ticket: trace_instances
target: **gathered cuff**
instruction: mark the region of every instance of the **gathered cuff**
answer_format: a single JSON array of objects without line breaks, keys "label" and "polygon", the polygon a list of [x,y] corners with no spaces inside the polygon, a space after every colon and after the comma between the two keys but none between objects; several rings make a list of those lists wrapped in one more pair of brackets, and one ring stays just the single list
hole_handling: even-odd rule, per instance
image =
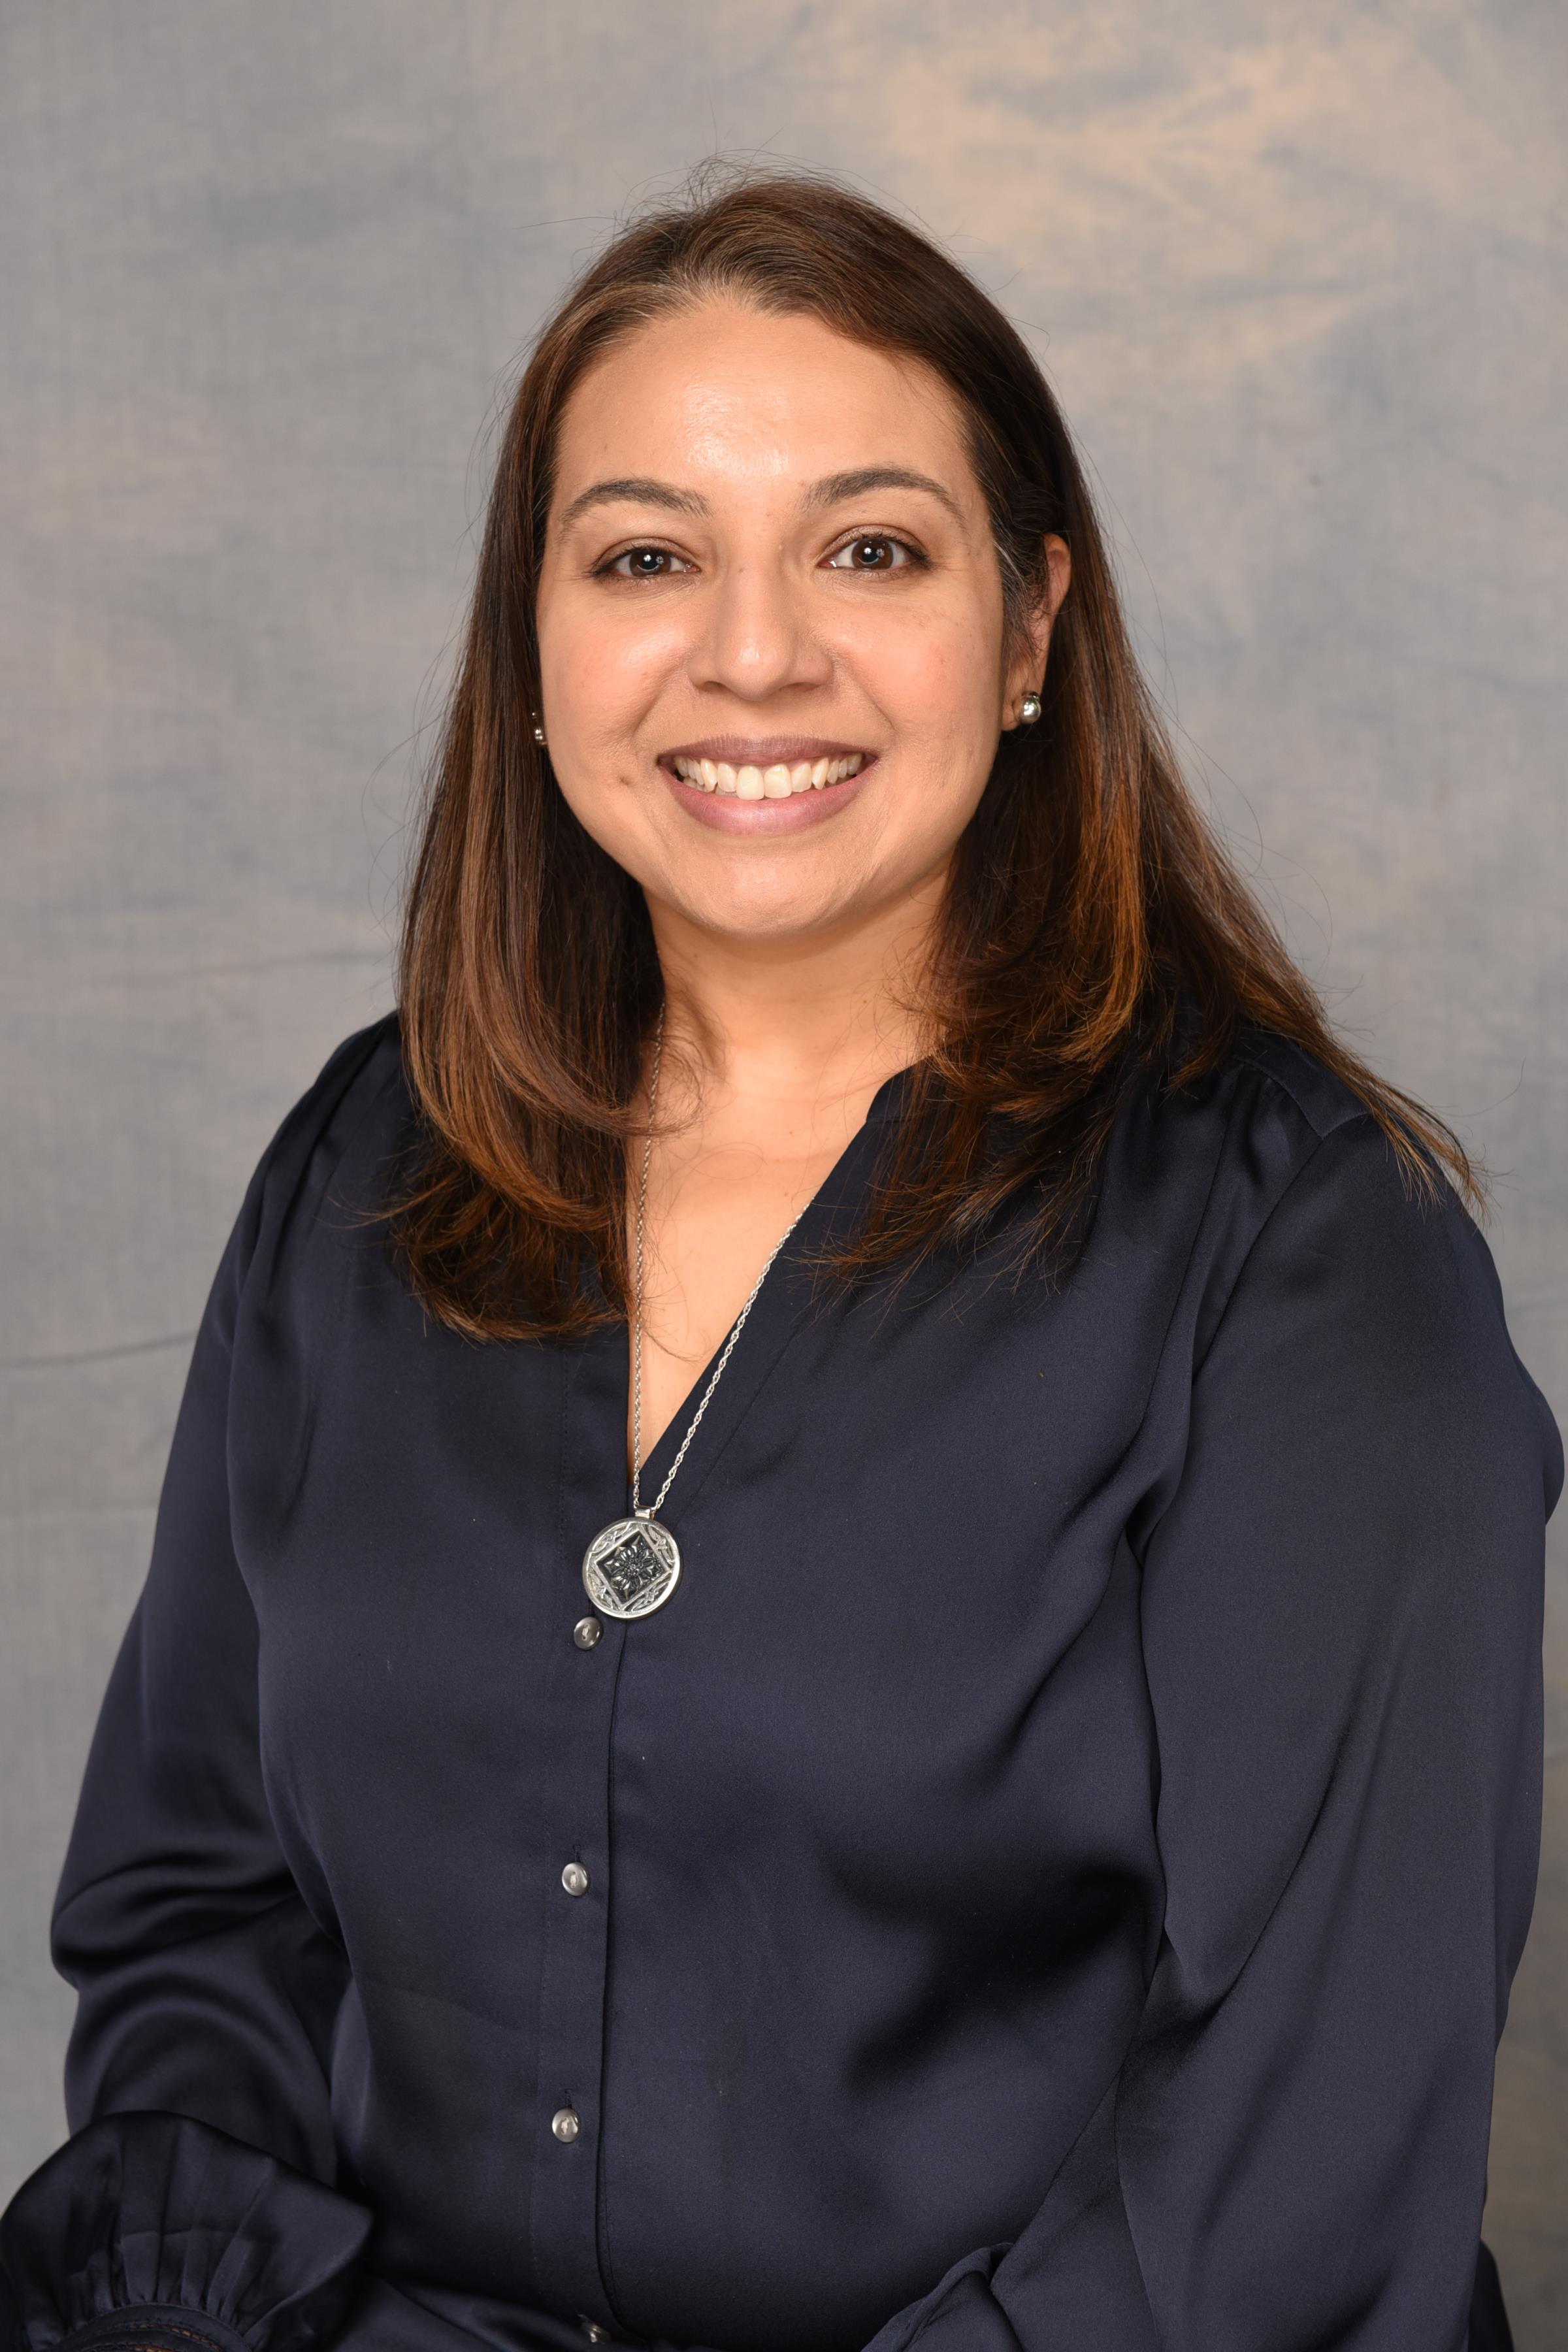
[{"label": "gathered cuff", "polygon": [[23,2185],[0,2221],[0,2347],[8,2352],[323,2352],[342,2330],[355,2295],[373,2221],[367,2210],[267,2155],[190,2117],[147,2112],[107,2116],[76,2135]]},{"label": "gathered cuff", "polygon": [[246,2352],[246,2338],[219,2319],[183,2305],[138,2305],[117,2308],[58,2339],[72,2352]]}]

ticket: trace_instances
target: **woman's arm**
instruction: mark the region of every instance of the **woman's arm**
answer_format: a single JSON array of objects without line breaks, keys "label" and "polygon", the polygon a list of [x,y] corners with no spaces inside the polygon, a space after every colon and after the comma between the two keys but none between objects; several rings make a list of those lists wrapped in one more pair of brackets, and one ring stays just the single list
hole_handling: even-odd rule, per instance
[{"label": "woman's arm", "polygon": [[89,1759],[55,1920],[55,1959],[79,1996],[68,2063],[68,2115],[76,2136],[18,2194],[0,2232],[0,2284],[16,2341],[41,2348],[77,2330],[133,2326],[141,2342],[174,2326],[184,2352],[195,2335],[224,2346],[241,2336],[255,2352],[329,2340],[342,2326],[371,2223],[361,2206],[338,2193],[326,2062],[347,1968],[340,1947],[307,1908],[273,1833],[258,1748],[258,1625],[231,1542],[227,1471],[230,1369],[237,1313],[259,1236],[297,1187],[324,1118],[365,1055],[358,1039],[337,1055],[263,1162],[225,1255],[198,1334],[161,1501],[150,1572],[110,1684]]},{"label": "woman's arm", "polygon": [[347,1976],[342,1950],[311,1917],[278,1845],[263,1786],[258,1741],[258,1624],[231,1544],[226,1469],[230,1354],[236,1313],[258,1205],[251,1201],[224,1256],[196,1343],[162,1497],[150,1571],[109,1685],[89,1761],[53,1923],[55,1963],[79,1995],[67,2064],[67,2108],[71,2127],[127,2109],[158,2109],[200,2119],[329,2184],[336,2168],[326,2080],[327,2049]]},{"label": "woman's arm", "polygon": [[1047,2352],[1067,2343],[1133,2352],[1459,2352],[1465,2343],[1484,2188],[1495,2045],[1531,1912],[1539,1822],[1542,1524],[1563,1478],[1557,1433],[1511,1351],[1485,1244],[1456,1205],[1425,1214],[1405,1199],[1381,1137],[1358,1118],[1321,1142],[1254,1244],[1193,1386],[1188,1452],[1178,1488],[1144,1546],[1143,1650],[1159,1749],[1158,1832],[1168,1895],[1145,2011],[1133,2048],[1035,2221],[1015,2245],[980,2251],[875,2339],[878,2352]]}]

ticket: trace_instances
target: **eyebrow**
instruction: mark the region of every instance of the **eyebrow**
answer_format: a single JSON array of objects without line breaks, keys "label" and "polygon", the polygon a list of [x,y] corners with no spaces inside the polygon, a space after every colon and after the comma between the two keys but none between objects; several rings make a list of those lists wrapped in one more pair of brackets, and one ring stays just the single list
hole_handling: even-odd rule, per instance
[{"label": "eyebrow", "polygon": [[884,489],[909,489],[932,496],[962,521],[962,512],[952,495],[932,478],[901,467],[886,465],[864,467],[830,476],[815,484],[807,496],[807,504],[815,508],[829,506]]},{"label": "eyebrow", "polygon": [[694,492],[685,491],[654,478],[631,477],[606,479],[589,486],[572,501],[563,514],[560,528],[565,529],[583,512],[599,504],[625,502],[650,505],[682,514],[699,516],[707,513],[707,502]]},{"label": "eyebrow", "polygon": [[[879,490],[908,489],[931,495],[962,520],[961,511],[954,498],[934,478],[900,466],[882,465],[845,471],[822,478],[808,490],[805,504],[814,509],[826,508]],[[567,529],[581,514],[598,505],[623,502],[648,505],[691,517],[708,513],[708,502],[699,495],[648,477],[613,478],[591,485],[575,497],[562,515],[560,529]]]}]

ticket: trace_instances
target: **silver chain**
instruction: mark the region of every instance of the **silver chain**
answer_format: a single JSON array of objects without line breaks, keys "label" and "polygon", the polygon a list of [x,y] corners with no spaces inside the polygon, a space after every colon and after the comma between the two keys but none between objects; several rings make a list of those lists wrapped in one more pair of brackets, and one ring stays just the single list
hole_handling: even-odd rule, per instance
[{"label": "silver chain", "polygon": [[632,1507],[635,1517],[655,1517],[659,1512],[771,1267],[806,1212],[805,1203],[770,1252],[732,1326],[674,1459],[654,1502],[645,1509],[640,1505],[642,1381],[644,1308],[644,1261],[647,1197],[658,1080],[664,1036],[665,1013],[661,1006],[649,1084],[648,1114],[638,1193],[636,1227]]}]

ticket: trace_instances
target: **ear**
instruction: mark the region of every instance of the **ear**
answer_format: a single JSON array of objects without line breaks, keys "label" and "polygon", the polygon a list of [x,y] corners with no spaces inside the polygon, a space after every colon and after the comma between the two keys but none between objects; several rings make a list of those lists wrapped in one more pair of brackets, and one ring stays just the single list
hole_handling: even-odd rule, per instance
[{"label": "ear", "polygon": [[1003,728],[1011,730],[1020,724],[1020,707],[1026,695],[1039,692],[1046,671],[1051,630],[1070,586],[1071,559],[1066,541],[1055,534],[1047,534],[1042,541],[1046,565],[1039,591],[1029,615],[1025,638],[1014,654],[1005,682]]}]

